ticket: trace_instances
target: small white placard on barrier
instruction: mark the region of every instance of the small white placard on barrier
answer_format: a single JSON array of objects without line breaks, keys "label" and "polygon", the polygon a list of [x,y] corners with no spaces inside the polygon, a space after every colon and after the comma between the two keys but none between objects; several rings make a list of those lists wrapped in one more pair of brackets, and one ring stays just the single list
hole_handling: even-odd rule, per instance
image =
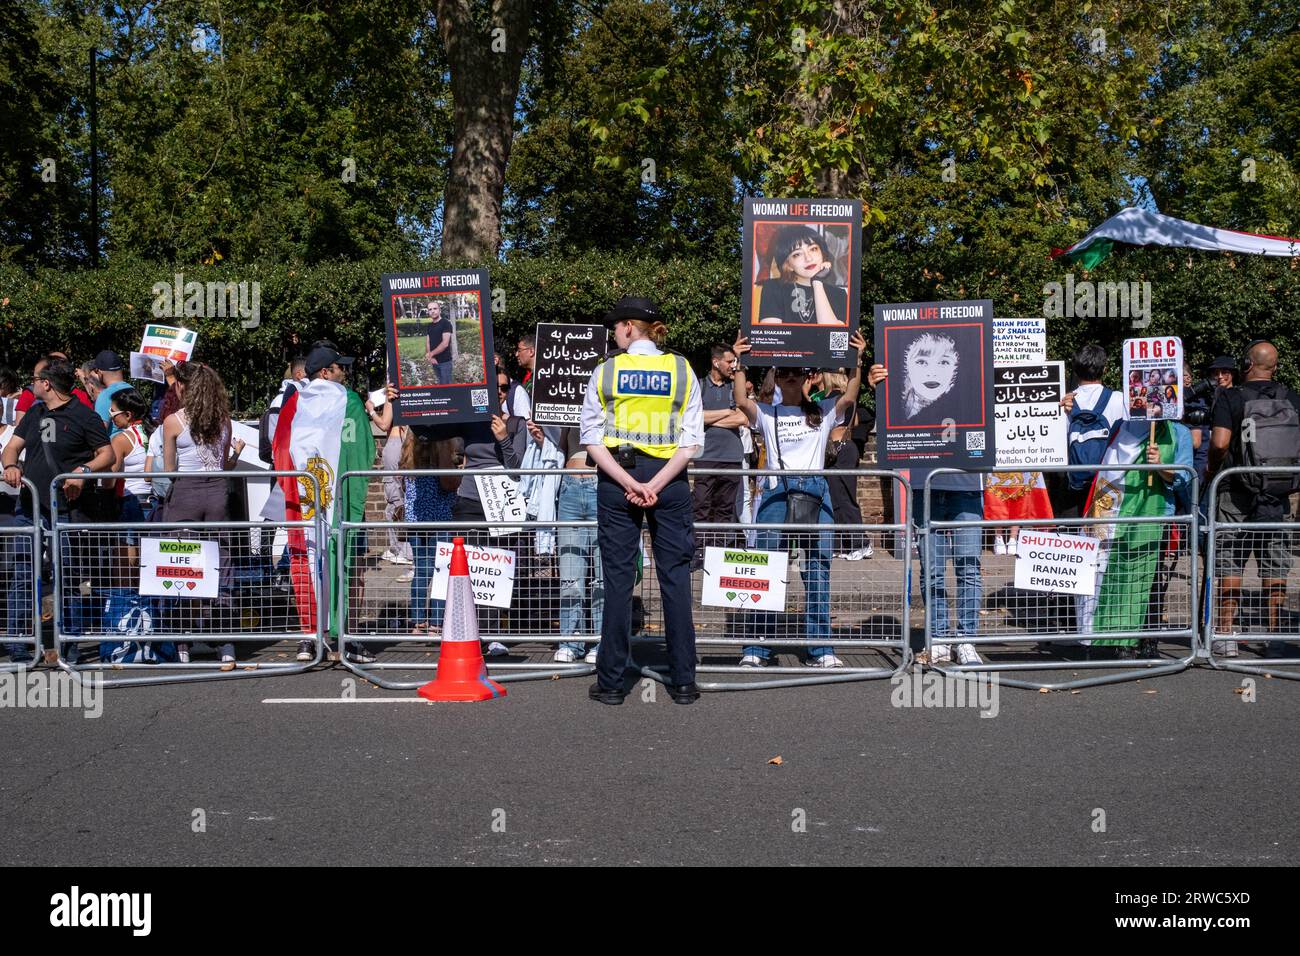
[{"label": "small white placard on barrier", "polygon": [[220,566],[218,542],[143,538],[141,542],[139,594],[143,596],[162,596],[186,598],[217,598]]},{"label": "small white placard on barrier", "polygon": [[1095,582],[1100,543],[1099,539],[1085,536],[1067,535],[1028,530],[1021,530],[1017,542],[1014,586],[1018,589],[1066,594],[1091,595],[1095,594]]},{"label": "small white placard on barrier", "polygon": [[708,547],[705,551],[704,569],[705,573],[701,601],[703,605],[749,610],[784,611],[788,562],[787,552]]},{"label": "small white placard on barrier", "polygon": [[490,533],[493,537],[522,532],[523,528],[519,526],[501,526],[514,522],[525,522],[527,503],[516,482],[503,473],[488,472],[475,474],[475,480],[486,520],[491,524]]},{"label": "small white placard on barrier", "polygon": [[[517,557],[514,551],[465,545],[469,572],[476,605],[506,609],[511,607]],[[436,545],[435,572],[431,583],[429,596],[433,599],[445,600],[447,595],[453,546],[452,542],[440,541]]]}]

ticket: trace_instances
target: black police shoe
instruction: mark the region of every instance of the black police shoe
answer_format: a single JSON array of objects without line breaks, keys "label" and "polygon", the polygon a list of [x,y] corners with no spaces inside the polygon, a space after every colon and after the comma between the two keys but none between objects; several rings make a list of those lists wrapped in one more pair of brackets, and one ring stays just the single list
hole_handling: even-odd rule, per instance
[{"label": "black police shoe", "polygon": [[678,704],[688,705],[699,699],[701,695],[697,685],[694,683],[683,685],[673,685],[669,687],[669,692],[674,702]]},{"label": "black police shoe", "polygon": [[623,690],[611,690],[603,688],[597,681],[589,687],[588,695],[590,699],[599,702],[610,705],[621,705],[624,701],[626,694]]}]

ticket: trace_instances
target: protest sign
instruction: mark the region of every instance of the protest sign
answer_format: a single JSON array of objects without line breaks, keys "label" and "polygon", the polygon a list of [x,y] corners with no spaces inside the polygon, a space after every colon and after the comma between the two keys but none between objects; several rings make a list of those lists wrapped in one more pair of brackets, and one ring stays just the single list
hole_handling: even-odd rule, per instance
[{"label": "protest sign", "polygon": [[853,355],[848,340],[859,325],[859,314],[862,201],[841,199],[775,199],[746,197],[744,207],[741,334],[749,339],[751,361],[758,365],[833,368],[852,365],[859,358]]},{"label": "protest sign", "polygon": [[139,594],[143,596],[163,596],[181,598],[217,598],[220,567],[219,547],[216,541],[202,541],[142,538],[140,544],[140,575]]},{"label": "protest sign", "polygon": [[748,610],[785,611],[788,556],[784,551],[764,551],[711,547],[706,547],[704,558],[704,578],[701,600],[702,605]]},{"label": "protest sign", "polygon": [[995,461],[998,469],[1029,470],[1068,465],[1067,443],[1068,419],[1060,403],[1064,393],[1064,365],[1059,361],[1025,365],[995,366],[994,413],[996,425]]},{"label": "protest sign", "polygon": [[381,297],[383,301],[388,367],[398,394],[394,404],[394,423],[411,425],[452,423],[487,420],[498,405],[495,375],[489,375],[493,348],[488,270],[458,270],[381,275]]},{"label": "protest sign", "polygon": [[1176,337],[1127,339],[1123,346],[1123,380],[1125,391],[1125,417],[1129,419],[1156,419],[1178,420],[1183,417],[1183,351],[1181,340]]},{"label": "protest sign", "polygon": [[875,356],[889,369],[889,376],[877,391],[878,460],[883,468],[914,468],[914,480],[922,480],[926,470],[944,466],[983,471],[994,467],[994,445],[992,302],[988,300],[875,305]]},{"label": "protest sign", "polygon": [[1022,530],[1017,538],[1014,585],[1017,589],[1089,596],[1094,595],[1100,540],[1092,537],[1057,534],[1039,531]]},{"label": "protest sign", "polygon": [[198,335],[192,330],[150,323],[146,325],[139,350],[130,353],[129,366],[129,377],[163,383],[165,379],[161,364],[166,360],[174,364],[191,360]]},{"label": "protest sign", "polygon": [[503,474],[488,472],[478,472],[474,477],[486,520],[490,526],[490,535],[494,537],[521,532],[524,528],[517,526],[502,526],[511,522],[525,522],[527,515],[527,503],[516,481]]},{"label": "protest sign", "polygon": [[536,352],[532,383],[532,420],[543,425],[578,425],[585,393],[591,374],[606,355],[607,331],[603,325],[570,325],[539,323],[536,328],[535,341]]},{"label": "protest sign", "polygon": [[994,364],[1022,365],[1046,361],[1046,320],[1042,316],[1023,318],[993,318]]},{"label": "protest sign", "polygon": [[[511,607],[516,565],[516,554],[512,551],[465,544],[468,568],[476,606],[493,607],[507,609]],[[446,601],[449,581],[453,543],[448,541],[439,541],[436,546],[435,571],[430,587],[429,598]]]}]

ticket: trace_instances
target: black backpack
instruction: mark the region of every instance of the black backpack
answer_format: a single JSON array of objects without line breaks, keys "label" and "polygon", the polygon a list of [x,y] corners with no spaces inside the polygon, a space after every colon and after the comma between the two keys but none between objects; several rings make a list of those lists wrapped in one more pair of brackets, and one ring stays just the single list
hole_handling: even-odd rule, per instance
[{"label": "black backpack", "polygon": [[[1247,397],[1249,393],[1242,391],[1243,405],[1242,423],[1239,433],[1240,460],[1234,463],[1243,467],[1300,467],[1300,413],[1292,403],[1289,391],[1279,383],[1268,382],[1270,389],[1258,391],[1258,397]],[[1269,475],[1256,473],[1237,476],[1239,488],[1253,495],[1282,500],[1300,487],[1296,475]]]}]

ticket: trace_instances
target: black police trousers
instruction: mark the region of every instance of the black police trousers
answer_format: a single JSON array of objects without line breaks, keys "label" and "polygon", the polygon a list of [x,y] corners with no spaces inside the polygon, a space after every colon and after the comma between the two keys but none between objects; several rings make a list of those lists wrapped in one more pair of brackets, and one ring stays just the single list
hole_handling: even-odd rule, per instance
[{"label": "black police trousers", "polygon": [[[605,601],[597,664],[598,684],[610,690],[623,688],[625,671],[631,662],[630,646],[633,599],[643,523],[648,525],[661,596],[671,684],[684,685],[695,681],[695,631],[693,622],[690,566],[694,549],[692,497],[684,470],[660,491],[656,505],[645,509],[629,503],[620,484],[600,472],[597,491],[597,525],[604,579]],[[638,455],[628,473],[639,482],[649,482],[669,460]]]}]

